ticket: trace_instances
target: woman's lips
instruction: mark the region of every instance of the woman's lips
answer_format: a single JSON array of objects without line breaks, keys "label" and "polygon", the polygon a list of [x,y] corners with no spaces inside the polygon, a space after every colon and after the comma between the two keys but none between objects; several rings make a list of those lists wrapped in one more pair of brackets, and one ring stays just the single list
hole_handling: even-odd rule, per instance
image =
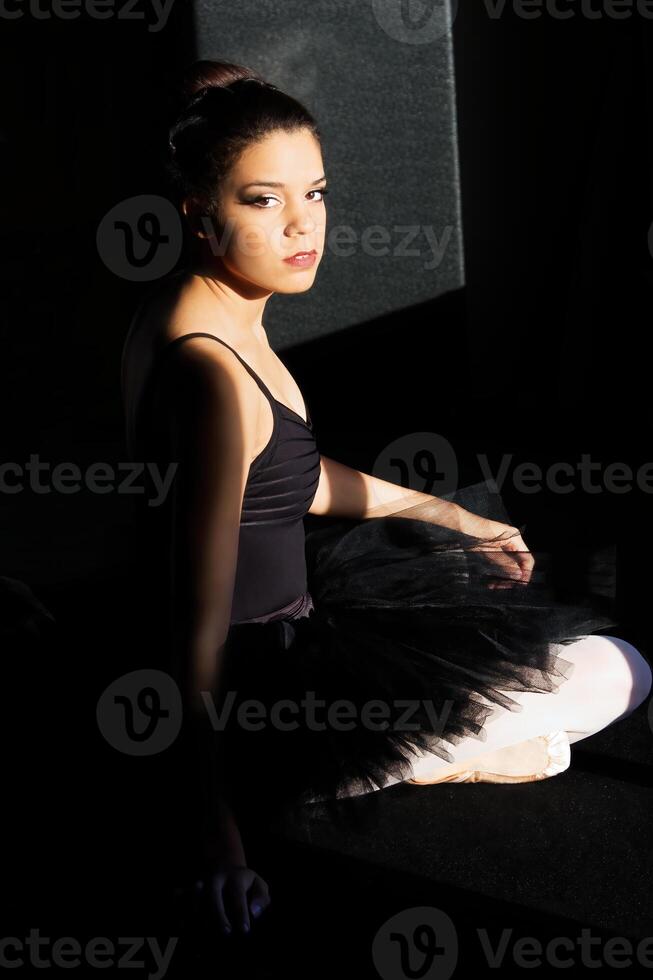
[{"label": "woman's lips", "polygon": [[284,259],[284,262],[294,267],[300,268],[304,268],[312,266],[316,260],[317,256],[316,249],[309,252],[302,252],[298,253],[294,256]]}]

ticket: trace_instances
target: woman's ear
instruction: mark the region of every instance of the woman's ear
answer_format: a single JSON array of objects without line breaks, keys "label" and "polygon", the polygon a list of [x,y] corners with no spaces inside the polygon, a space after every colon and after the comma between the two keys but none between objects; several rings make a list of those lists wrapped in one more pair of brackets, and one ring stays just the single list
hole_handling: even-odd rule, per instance
[{"label": "woman's ear", "polygon": [[210,225],[210,216],[204,213],[200,202],[191,197],[183,200],[181,207],[183,213],[187,220],[193,235],[200,238],[209,238],[212,232]]}]

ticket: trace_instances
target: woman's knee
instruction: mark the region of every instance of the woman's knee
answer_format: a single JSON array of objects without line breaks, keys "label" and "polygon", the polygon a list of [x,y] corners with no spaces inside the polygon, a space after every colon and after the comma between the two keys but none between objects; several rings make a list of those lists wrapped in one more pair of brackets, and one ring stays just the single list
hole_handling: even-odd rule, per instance
[{"label": "woman's knee", "polygon": [[594,678],[599,682],[603,696],[608,701],[610,710],[615,714],[615,720],[630,713],[648,697],[651,691],[652,673],[649,664],[636,647],[623,638],[604,634],[593,635],[591,668]]}]

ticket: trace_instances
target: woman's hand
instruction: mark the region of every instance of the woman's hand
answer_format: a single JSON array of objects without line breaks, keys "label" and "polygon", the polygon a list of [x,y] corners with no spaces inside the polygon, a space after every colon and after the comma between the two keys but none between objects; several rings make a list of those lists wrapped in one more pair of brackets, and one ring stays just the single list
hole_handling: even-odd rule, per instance
[{"label": "woman's hand", "polygon": [[495,581],[489,583],[487,588],[511,588],[516,584],[525,585],[530,581],[535,559],[523,540],[519,529],[496,521],[484,520],[482,526],[468,531],[485,540],[467,550],[484,552],[487,556],[488,560],[495,564],[500,570]]},{"label": "woman's hand", "polygon": [[269,888],[266,882],[254,871],[248,867],[242,840],[232,805],[224,793],[217,798],[217,812],[212,831],[204,838],[200,876],[195,882],[195,892],[203,909],[212,919],[216,917],[225,935],[236,930],[244,934],[250,931],[253,920],[257,919],[270,904]]},{"label": "woman's hand", "polygon": [[260,917],[271,901],[267,883],[254,871],[248,867],[232,864],[228,861],[215,861],[195,884],[196,893],[207,912],[212,916],[216,916],[223,931],[227,935],[236,930],[244,934],[249,933],[253,921]]}]

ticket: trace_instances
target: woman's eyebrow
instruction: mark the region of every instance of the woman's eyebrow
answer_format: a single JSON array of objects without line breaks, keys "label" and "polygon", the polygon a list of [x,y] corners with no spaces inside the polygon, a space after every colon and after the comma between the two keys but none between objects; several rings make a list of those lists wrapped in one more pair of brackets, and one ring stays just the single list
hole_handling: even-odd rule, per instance
[{"label": "woman's eyebrow", "polygon": [[[263,181],[252,181],[243,186],[240,190],[244,190],[252,186],[265,186],[270,187],[285,188],[285,184],[279,182]],[[311,182],[311,186],[319,183],[327,179],[325,174],[323,176]]]}]

